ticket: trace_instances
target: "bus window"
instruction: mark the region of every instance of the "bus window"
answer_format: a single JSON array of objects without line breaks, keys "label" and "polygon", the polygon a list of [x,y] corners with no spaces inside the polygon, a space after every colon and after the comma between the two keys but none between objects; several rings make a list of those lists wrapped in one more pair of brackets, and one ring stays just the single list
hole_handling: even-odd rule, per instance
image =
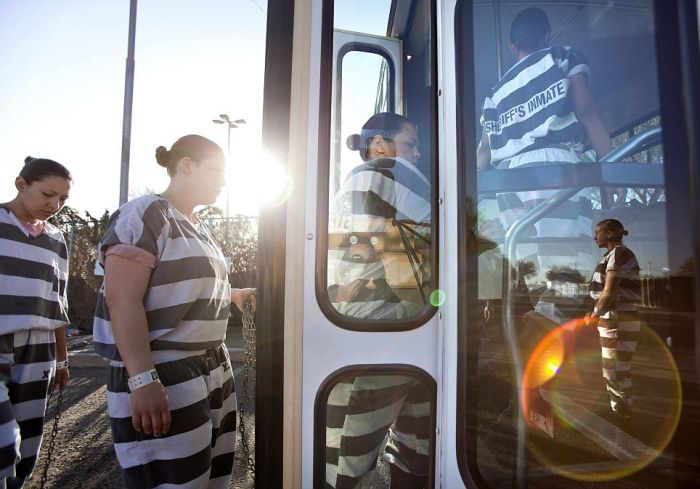
[{"label": "bus window", "polygon": [[683,409],[684,389],[695,384],[692,289],[694,282],[691,242],[669,238],[683,222],[667,219],[669,196],[678,191],[668,181],[663,141],[673,136],[662,133],[654,7],[652,1],[461,2],[461,80],[470,113],[463,114],[465,213],[468,217],[465,304],[460,332],[468,349],[460,372],[476,369],[461,387],[474,395],[463,394],[463,460],[471,476],[483,487],[500,487],[507,480],[516,480],[518,487],[589,487],[591,481],[615,487],[664,487],[664,470],[685,457],[677,449],[684,434],[677,431]]},{"label": "bus window", "polygon": [[407,367],[372,366],[372,372],[363,367],[350,367],[334,374],[323,385],[317,403],[316,454],[323,457],[316,460],[316,487],[432,487],[427,485],[432,478],[433,454],[434,446],[435,382],[419,370]]},{"label": "bus window", "polygon": [[394,100],[393,74],[391,68],[392,64],[385,53],[353,49],[339,53],[340,79],[337,91],[335,108],[338,122],[334,139],[332,161],[337,163],[331,166],[330,196],[334,197],[352,169],[357,166],[357,154],[348,147],[342,139],[342,135],[351,134],[365,122],[366,114],[372,114],[376,112],[386,112],[390,110],[390,101]]},{"label": "bus window", "polygon": [[435,287],[434,181],[436,160],[436,119],[433,4],[427,0],[393,3],[389,1],[337,0],[324,6],[333,11],[332,41],[332,63],[324,63],[333,73],[326,78],[330,84],[331,101],[320,109],[330,121],[328,140],[323,142],[319,181],[326,181],[329,187],[319,190],[319,207],[327,211],[327,215],[319,218],[327,226],[320,226],[317,293],[321,308],[335,324],[349,329],[372,330],[394,330],[414,328],[423,323],[433,311],[429,298]]}]

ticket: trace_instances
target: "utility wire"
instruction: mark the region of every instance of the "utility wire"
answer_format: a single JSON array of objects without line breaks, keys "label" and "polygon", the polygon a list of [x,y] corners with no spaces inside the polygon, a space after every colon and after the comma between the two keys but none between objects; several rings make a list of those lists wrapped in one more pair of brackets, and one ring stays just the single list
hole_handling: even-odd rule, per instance
[{"label": "utility wire", "polygon": [[266,15],[266,11],[260,6],[256,0],[251,0],[251,1],[262,13]]}]

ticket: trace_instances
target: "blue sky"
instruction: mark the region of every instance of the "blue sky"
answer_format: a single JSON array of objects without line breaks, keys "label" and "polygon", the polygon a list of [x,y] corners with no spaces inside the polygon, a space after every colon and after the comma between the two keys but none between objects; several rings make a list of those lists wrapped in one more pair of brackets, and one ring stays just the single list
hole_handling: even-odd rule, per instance
[{"label": "blue sky", "polygon": [[[26,155],[52,158],[68,166],[76,181],[68,205],[97,214],[118,205],[122,118],[129,10],[129,0],[0,0],[0,113],[4,114],[0,122],[0,201],[10,200],[15,194],[13,183]],[[255,213],[246,196],[250,175],[246,173],[259,157],[265,45],[266,0],[140,0],[138,6],[135,83],[132,130],[130,191],[134,194],[164,189],[168,180],[164,170],[155,163],[154,150],[158,145],[170,146],[178,137],[191,133],[201,134],[226,147],[226,128],[210,121],[225,112],[233,119],[245,118],[248,124],[232,132],[232,151],[229,177],[232,212]]]}]

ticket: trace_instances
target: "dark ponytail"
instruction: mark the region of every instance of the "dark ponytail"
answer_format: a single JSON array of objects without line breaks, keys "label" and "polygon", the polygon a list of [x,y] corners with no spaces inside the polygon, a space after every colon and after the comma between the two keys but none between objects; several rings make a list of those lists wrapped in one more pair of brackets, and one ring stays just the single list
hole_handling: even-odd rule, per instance
[{"label": "dark ponytail", "polygon": [[27,156],[25,159],[25,164],[19,174],[25,181],[29,185],[37,181],[40,181],[48,177],[60,177],[72,181],[72,177],[69,171],[61,164],[52,160]]},{"label": "dark ponytail", "polygon": [[354,151],[359,151],[361,157],[365,162],[368,158],[368,153],[369,145],[375,136],[380,136],[388,140],[393,141],[394,137],[403,130],[405,125],[415,126],[409,119],[404,116],[395,113],[385,112],[374,114],[374,115],[367,120],[363,126],[360,134],[351,134],[346,140],[346,144],[348,148]]}]

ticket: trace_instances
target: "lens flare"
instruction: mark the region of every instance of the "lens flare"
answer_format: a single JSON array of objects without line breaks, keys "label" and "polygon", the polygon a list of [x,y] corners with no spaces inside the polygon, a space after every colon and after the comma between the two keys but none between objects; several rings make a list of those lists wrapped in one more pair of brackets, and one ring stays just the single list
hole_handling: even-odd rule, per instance
[{"label": "lens flare", "polygon": [[430,304],[435,307],[439,307],[445,302],[446,296],[445,292],[441,289],[437,289],[432,291],[429,298]]},{"label": "lens flare", "polygon": [[637,403],[633,418],[634,427],[616,425],[602,374],[600,341],[597,328],[580,318],[541,335],[541,341],[534,340],[534,348],[521,347],[525,366],[522,380],[521,403],[524,417],[528,425],[528,448],[538,461],[551,471],[572,479],[597,482],[619,479],[638,471],[660,456],[672,438],[679,422],[682,400],[680,376],[674,358],[663,340],[647,325],[642,322],[635,353],[632,358],[633,387]]}]

